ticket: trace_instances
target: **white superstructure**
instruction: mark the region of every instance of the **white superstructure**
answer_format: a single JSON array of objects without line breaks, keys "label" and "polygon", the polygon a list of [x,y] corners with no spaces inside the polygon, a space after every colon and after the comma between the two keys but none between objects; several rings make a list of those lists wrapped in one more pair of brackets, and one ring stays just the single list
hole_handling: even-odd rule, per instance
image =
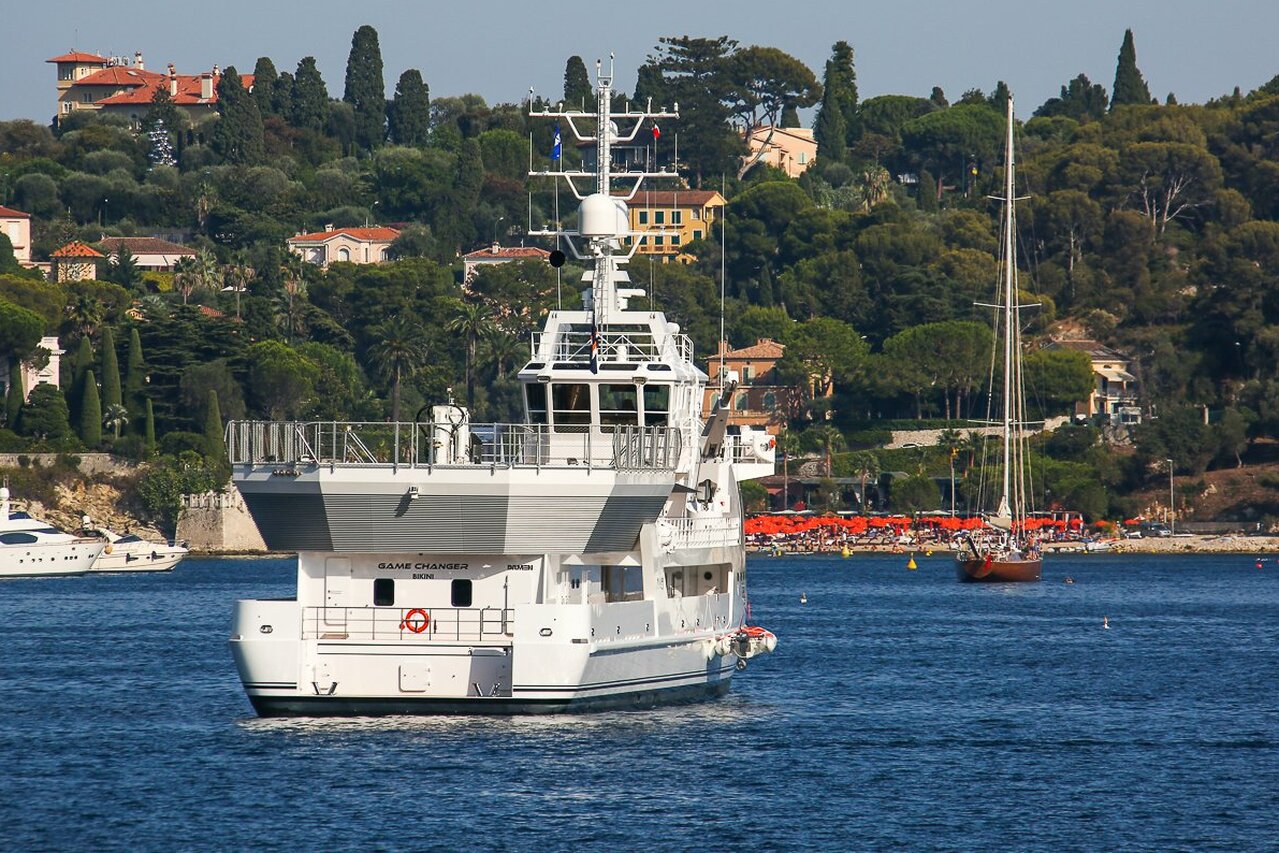
[{"label": "white superstructure", "polygon": [[[659,312],[631,310],[623,239],[638,245],[609,172],[609,144],[634,138],[645,122],[676,112],[611,111],[611,77],[600,74],[596,112],[562,111],[533,113],[563,121],[577,139],[597,142],[597,172],[532,172],[567,179],[580,201],[576,231],[556,231],[589,266],[584,310],[552,312],[519,376],[525,390],[526,422],[519,424],[477,424],[453,404],[432,407],[430,421],[402,423],[232,422],[227,431],[233,477],[270,548],[299,551],[295,599],[238,602],[231,646],[250,700],[261,715],[412,713],[517,713],[635,706],[721,695],[746,658],[775,644],[772,634],[748,626],[740,481],[773,473],[774,442],[764,431],[727,427],[726,410],[702,419],[701,403],[707,376],[694,365],[691,341]],[[643,178],[673,173],[623,173],[632,196]]]},{"label": "white superstructure", "polygon": [[0,485],[0,578],[39,576],[77,575],[86,573],[105,546],[100,540],[76,537],[31,516],[25,512],[11,512],[9,488]]}]

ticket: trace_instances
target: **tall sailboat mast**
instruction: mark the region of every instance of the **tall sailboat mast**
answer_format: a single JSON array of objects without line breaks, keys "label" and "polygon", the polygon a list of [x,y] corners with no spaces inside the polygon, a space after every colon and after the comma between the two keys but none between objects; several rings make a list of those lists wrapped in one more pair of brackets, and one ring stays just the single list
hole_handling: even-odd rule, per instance
[{"label": "tall sailboat mast", "polygon": [[1013,102],[1011,96],[1007,100],[1006,135],[1003,238],[1003,274],[1004,282],[1003,305],[1004,345],[1003,378],[1003,456],[1002,491],[998,515],[1011,516],[1010,510],[1017,503],[1013,493],[1012,469],[1014,460],[1013,445],[1015,411],[1014,389],[1020,379],[1015,362],[1016,329],[1018,321],[1016,303],[1017,294],[1016,281],[1014,219],[1015,197],[1015,167],[1013,137]]}]

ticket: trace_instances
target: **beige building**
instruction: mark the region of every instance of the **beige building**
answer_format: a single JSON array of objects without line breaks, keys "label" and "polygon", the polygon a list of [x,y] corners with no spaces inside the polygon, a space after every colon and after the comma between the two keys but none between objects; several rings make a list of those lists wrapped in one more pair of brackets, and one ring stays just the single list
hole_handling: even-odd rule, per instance
[{"label": "beige building", "polygon": [[[124,116],[136,125],[146,115],[158,88],[167,88],[173,103],[193,124],[216,111],[217,88],[222,75],[218,66],[197,75],[178,75],[173,64],[169,64],[165,74],[145,69],[141,53],[135,53],[131,63],[126,57],[104,57],[82,52],[72,52],[46,60],[57,66],[57,120],[79,110],[92,110]],[[243,87],[251,91],[253,83],[252,75],[241,75]]]},{"label": "beige building", "polygon": [[51,254],[51,269],[53,280],[58,283],[69,281],[96,280],[98,263],[105,259],[104,255],[81,241],[73,241]]},{"label": "beige building", "polygon": [[360,264],[379,263],[390,259],[389,252],[390,245],[400,234],[399,230],[387,227],[345,228],[334,229],[330,226],[323,231],[297,235],[287,240],[288,248],[305,261],[326,268],[332,263],[345,262]]},{"label": "beige building", "polygon": [[463,255],[464,273],[464,281],[469,281],[480,267],[525,260],[539,260],[544,261],[549,258],[550,252],[538,247],[502,247],[496,242],[487,247]]},{"label": "beige building", "polygon": [[692,258],[681,250],[688,243],[709,237],[713,226],[722,214],[726,201],[719,192],[702,190],[680,190],[676,191],[640,191],[628,204],[630,230],[646,234],[637,251],[638,257],[654,256],[666,263],[672,259],[683,261]]},{"label": "beige building", "polygon": [[794,405],[802,399],[802,390],[780,383],[776,368],[785,351],[785,345],[766,337],[747,347],[730,349],[721,341],[717,353],[706,360],[709,380],[704,392],[703,411],[709,413],[715,401],[722,393],[721,365],[724,372],[736,372],[738,384],[731,401],[730,424],[764,427],[775,436],[787,420]]},{"label": "beige building", "polygon": [[759,126],[751,130],[746,136],[746,141],[751,153],[743,158],[744,163],[758,158],[757,162],[764,163],[784,171],[789,177],[796,178],[809,168],[817,157],[817,147],[812,129],[802,128],[788,128],[769,126]]},{"label": "beige building", "polygon": [[1077,402],[1075,408],[1076,416],[1092,418],[1098,415],[1108,416],[1113,424],[1140,424],[1141,417],[1135,377],[1129,370],[1131,360],[1117,351],[1095,341],[1085,340],[1063,340],[1050,342],[1045,349],[1068,349],[1085,353],[1091,361],[1095,383],[1093,392],[1087,399]]},{"label": "beige building", "polygon": [[[38,368],[30,362],[22,362],[21,373],[25,398],[29,401],[32,392],[37,385],[48,384],[56,388],[60,387],[60,359],[64,352],[57,336],[45,336],[40,340],[39,347],[47,351],[49,355],[48,361],[44,367]],[[0,393],[7,393],[9,378],[8,371],[0,371]]]},{"label": "beige building", "polygon": [[106,255],[109,262],[114,263],[122,247],[127,249],[132,256],[135,264],[140,270],[172,271],[175,263],[183,257],[192,258],[198,254],[191,248],[155,237],[104,237],[96,243]]},{"label": "beige building", "polygon": [[9,239],[13,247],[13,252],[16,259],[20,264],[28,267],[31,263],[31,223],[29,214],[8,207],[0,206],[0,233],[4,233]]}]

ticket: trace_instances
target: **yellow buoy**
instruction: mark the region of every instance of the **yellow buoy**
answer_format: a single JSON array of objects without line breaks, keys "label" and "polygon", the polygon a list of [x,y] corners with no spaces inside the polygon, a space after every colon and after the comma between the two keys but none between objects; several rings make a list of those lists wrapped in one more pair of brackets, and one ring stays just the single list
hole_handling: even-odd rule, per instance
[{"label": "yellow buoy", "polygon": [[846,544],[842,549],[841,556],[846,559],[851,556],[851,552],[848,546]]},{"label": "yellow buoy", "polygon": [[912,554],[908,562],[907,567],[908,570],[917,570],[917,565]]},{"label": "yellow buoy", "polygon": [[932,550],[926,550],[925,553],[925,557],[931,557],[933,553]]}]

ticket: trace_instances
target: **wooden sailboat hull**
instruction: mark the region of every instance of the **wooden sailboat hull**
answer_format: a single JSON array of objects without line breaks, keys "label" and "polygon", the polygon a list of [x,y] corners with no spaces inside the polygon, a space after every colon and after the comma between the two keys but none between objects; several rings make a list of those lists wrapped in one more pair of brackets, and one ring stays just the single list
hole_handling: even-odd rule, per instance
[{"label": "wooden sailboat hull", "polygon": [[962,582],[988,582],[995,583],[1018,582],[1037,582],[1041,580],[1042,559],[1013,559],[956,557],[957,578]]}]

